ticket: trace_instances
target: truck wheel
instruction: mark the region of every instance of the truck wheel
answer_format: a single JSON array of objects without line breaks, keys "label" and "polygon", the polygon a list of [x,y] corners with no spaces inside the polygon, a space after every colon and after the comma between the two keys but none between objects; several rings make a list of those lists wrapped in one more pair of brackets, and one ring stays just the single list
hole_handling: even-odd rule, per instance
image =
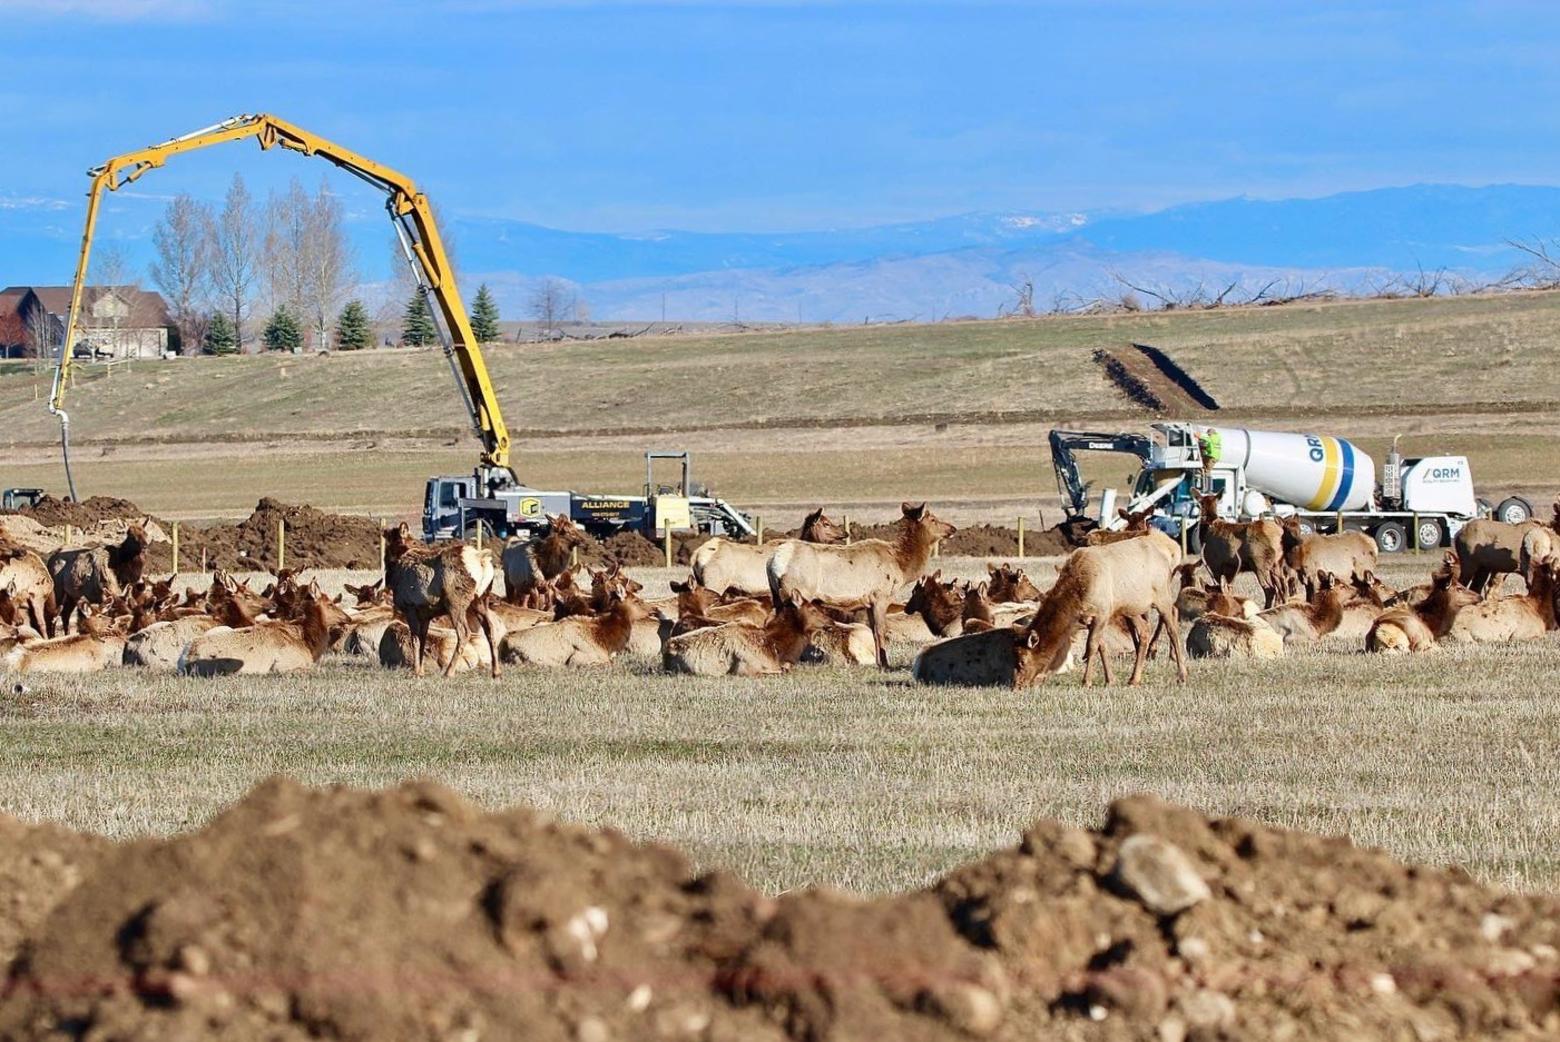
[{"label": "truck wheel", "polygon": [[1533,509],[1527,501],[1520,497],[1513,496],[1505,499],[1497,507],[1494,515],[1497,520],[1510,524],[1520,524],[1532,518],[1533,514]]},{"label": "truck wheel", "polygon": [[1439,520],[1432,518],[1419,518],[1417,525],[1417,547],[1421,550],[1431,550],[1439,548],[1442,544],[1443,534],[1443,527]]},{"label": "truck wheel", "polygon": [[1403,551],[1407,544],[1407,532],[1405,526],[1399,522],[1393,521],[1387,521],[1377,526],[1373,534],[1379,551],[1383,553],[1393,554]]},{"label": "truck wheel", "polygon": [[1202,551],[1200,525],[1192,524],[1186,526],[1186,549],[1188,554],[1194,556],[1200,555]]}]

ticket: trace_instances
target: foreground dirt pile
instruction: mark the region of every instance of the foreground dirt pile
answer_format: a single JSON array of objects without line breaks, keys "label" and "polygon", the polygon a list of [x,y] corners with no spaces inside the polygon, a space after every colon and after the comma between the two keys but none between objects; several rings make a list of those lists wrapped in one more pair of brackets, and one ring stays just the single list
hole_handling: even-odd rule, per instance
[{"label": "foreground dirt pile", "polygon": [[1560,1031],[1560,901],[1492,892],[1458,873],[1407,867],[1348,843],[1203,816],[1144,797],[1117,802],[1100,832],[1040,822],[1012,849],[959,869],[926,891],[867,901],[815,890],[768,898],[725,873],[698,875],[678,852],[518,810],[487,814],[436,784],[419,783],[384,792],[316,791],[273,779],[196,834],[111,847],[45,827],[3,826],[0,878],[11,891],[0,909],[0,943],[18,949],[0,1007],[0,1038],[463,1039],[1027,1039],[1357,1039],[1554,1038]]}]

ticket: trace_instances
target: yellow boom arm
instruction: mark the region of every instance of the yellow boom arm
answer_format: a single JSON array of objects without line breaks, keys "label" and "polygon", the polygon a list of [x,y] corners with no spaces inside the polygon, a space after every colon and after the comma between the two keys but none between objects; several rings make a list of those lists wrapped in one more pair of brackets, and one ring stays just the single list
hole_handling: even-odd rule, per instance
[{"label": "yellow boom arm", "polygon": [[276,146],[324,159],[386,192],[386,204],[405,255],[432,310],[442,317],[441,338],[473,425],[483,445],[482,465],[509,469],[509,435],[478,344],[473,333],[427,199],[405,175],[274,116],[261,114],[238,116],[154,146],[120,155],[89,171],[92,180],[83,235],[63,343],[49,403],[50,411],[61,417],[62,433],[68,446],[68,418],[62,408],[100,201],[105,190],[114,191],[164,164],[169,157],[216,144],[248,138],[256,139],[263,151]]}]

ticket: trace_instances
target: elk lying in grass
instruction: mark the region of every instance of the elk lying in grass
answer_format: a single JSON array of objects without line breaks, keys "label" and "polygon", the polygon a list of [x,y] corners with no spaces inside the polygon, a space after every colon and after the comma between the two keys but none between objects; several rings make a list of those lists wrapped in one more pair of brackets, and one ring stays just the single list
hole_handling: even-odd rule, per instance
[{"label": "elk lying in grass", "polygon": [[1052,589],[1047,593],[1029,627],[1040,635],[1034,649],[1045,664],[1043,672],[1059,672],[1069,655],[1073,636],[1080,625],[1088,628],[1084,677],[1085,686],[1091,683],[1094,657],[1098,655],[1108,684],[1112,682],[1111,667],[1101,640],[1109,626],[1119,618],[1131,627],[1138,650],[1129,684],[1140,684],[1149,644],[1147,616],[1151,610],[1159,614],[1159,624],[1169,636],[1180,681],[1186,679],[1183,644],[1172,586],[1181,555],[1178,545],[1162,533],[1152,531],[1141,537],[1103,546],[1079,548],[1067,558]]},{"label": "elk lying in grass", "polygon": [[870,666],[877,664],[876,645],[870,626],[863,624],[836,621],[812,634],[802,657],[804,663],[843,666]]},{"label": "elk lying in grass", "polygon": [[963,632],[977,632],[995,628],[997,623],[995,606],[988,595],[988,584],[984,582],[976,583],[972,581],[966,585],[963,598],[961,619]]},{"label": "elk lying in grass", "polygon": [[1033,629],[1011,626],[970,633],[935,643],[921,650],[912,663],[911,676],[919,683],[942,685],[1027,687],[1053,664],[1039,649],[1041,634]]},{"label": "elk lying in grass", "polygon": [[1374,571],[1377,566],[1378,550],[1375,540],[1366,533],[1353,530],[1330,534],[1303,534],[1299,517],[1289,517],[1281,521],[1284,562],[1298,584],[1303,587],[1307,600],[1314,598],[1321,574],[1326,572],[1345,582]]},{"label": "elk lying in grass", "polygon": [[1334,639],[1346,640],[1357,643],[1363,640],[1376,620],[1387,608],[1388,600],[1395,596],[1395,592],[1381,583],[1374,572],[1368,571],[1363,575],[1355,577],[1350,584],[1350,595],[1344,603],[1341,620],[1331,635]]},{"label": "elk lying in grass", "polygon": [[1520,572],[1522,568],[1522,548],[1525,537],[1534,532],[1553,533],[1553,529],[1534,519],[1514,525],[1491,519],[1480,518],[1465,524],[1454,537],[1453,546],[1460,563],[1459,582],[1477,593],[1487,595],[1491,581],[1496,576]]},{"label": "elk lying in grass", "polygon": [[[958,635],[963,632],[964,596],[953,582],[942,582],[940,569],[916,580],[902,612],[890,613],[885,620],[885,639],[922,643],[939,638]],[[865,617],[870,622],[870,610]]]},{"label": "elk lying in grass", "polygon": [[1450,550],[1445,556],[1443,567],[1432,580],[1429,594],[1416,606],[1402,605],[1388,609],[1375,620],[1366,636],[1366,651],[1389,653],[1423,652],[1434,648],[1449,630],[1454,618],[1459,611],[1479,602],[1479,595],[1459,582],[1460,566],[1456,553]]},{"label": "elk lying in grass", "polygon": [[[705,542],[694,551],[690,562],[694,579],[704,585],[720,591],[734,590],[744,595],[765,596],[770,593],[767,566],[776,549],[786,541],[775,541],[756,546],[715,537]],[[800,541],[822,545],[837,545],[845,542],[845,531],[819,508],[806,516],[799,537]]]},{"label": "elk lying in grass", "polygon": [[1232,583],[1242,571],[1254,574],[1265,595],[1265,607],[1270,608],[1276,604],[1286,586],[1282,545],[1282,530],[1278,523],[1269,519],[1240,522],[1224,521],[1218,515],[1218,496],[1209,495],[1200,497],[1202,516],[1199,532],[1204,563],[1216,583],[1227,580]]},{"label": "elk lying in grass", "polygon": [[205,677],[240,674],[288,673],[311,669],[329,648],[347,621],[346,614],[312,583],[301,601],[301,617],[296,620],[267,620],[242,628],[216,627],[194,638],[180,656],[178,670],[184,675]]},{"label": "elk lying in grass", "polygon": [[[422,651],[426,649],[428,629],[435,616],[448,615],[459,645],[464,643],[468,635],[467,612],[475,606],[477,622],[487,640],[493,678],[500,676],[499,656],[486,596],[491,590],[496,575],[491,552],[464,545],[434,549],[413,543],[407,524],[385,531],[385,584],[391,590],[396,613],[407,621],[414,638],[413,671],[422,675]],[[454,665],[453,658],[444,675],[451,675]]]},{"label": "elk lying in grass", "polygon": [[1188,652],[1193,658],[1231,658],[1270,659],[1283,657],[1285,640],[1261,618],[1237,618],[1208,612],[1198,618],[1193,624],[1187,636],[1186,644]]},{"label": "elk lying in grass", "polygon": [[988,596],[994,604],[1030,604],[1039,600],[1041,596],[1041,589],[1019,568],[1008,564],[998,565],[987,564],[989,584]]},{"label": "elk lying in grass", "polygon": [[120,663],[126,641],[125,635],[106,618],[94,614],[90,606],[83,605],[80,611],[80,626],[75,634],[26,641],[13,646],[0,661],[0,668],[7,672],[78,673],[98,672]]},{"label": "elk lying in grass", "polygon": [[684,583],[672,582],[670,588],[676,596],[677,621],[672,633],[673,637],[699,628],[738,622],[761,626],[771,614],[765,604],[757,599],[744,597],[726,598],[700,583],[696,577],[691,576]]},{"label": "elk lying in grass", "polygon": [[19,613],[24,613],[33,630],[44,636],[53,636],[57,605],[54,590],[54,581],[44,561],[38,554],[18,546],[0,545],[0,589],[9,589],[12,602]]},{"label": "elk lying in grass", "polygon": [[1525,594],[1489,599],[1460,608],[1455,614],[1446,635],[1446,639],[1463,643],[1497,643],[1536,639],[1560,627],[1557,623],[1557,573],[1560,563],[1553,555],[1531,563],[1528,579],[1529,588]]},{"label": "elk lying in grass", "polygon": [[1257,617],[1280,636],[1285,644],[1314,642],[1336,631],[1343,620],[1345,606],[1354,596],[1352,588],[1344,586],[1331,572],[1323,571],[1314,576],[1315,592],[1307,602],[1290,602],[1264,611]]},{"label": "elk lying in grass", "polygon": [[549,667],[573,667],[609,664],[613,658],[629,647],[637,622],[651,618],[652,610],[635,596],[615,587],[611,592],[609,610],[595,617],[575,616],[538,625],[518,634],[506,642],[506,653],[510,661]]},{"label": "elk lying in grass", "polygon": [[778,607],[771,617],[761,625],[744,622],[735,622],[699,629],[668,639],[662,654],[663,668],[666,672],[706,676],[738,675],[751,676],[779,674],[800,660],[813,634],[834,624],[832,618],[816,603],[804,602],[794,596]]},{"label": "elk lying in grass", "polygon": [[566,515],[550,516],[546,534],[537,540],[514,536],[504,544],[501,558],[505,584],[505,599],[512,604],[532,606],[527,599],[535,594],[543,582],[553,580],[569,568],[573,551],[590,547],[590,537]]},{"label": "elk lying in grass", "polygon": [[[126,641],[121,659],[122,665],[166,672],[177,671],[185,649],[200,636],[224,625],[232,627],[232,623],[208,614],[197,614],[169,620],[155,622],[136,630]],[[253,620],[239,625],[254,625]]]},{"label": "elk lying in grass", "polygon": [[1139,512],[1130,512],[1123,508],[1118,510],[1119,517],[1127,522],[1124,528],[1111,530],[1097,529],[1087,535],[1085,544],[1091,546],[1107,545],[1140,536],[1149,531],[1150,527],[1148,521],[1153,512],[1152,508]]},{"label": "elk lying in grass", "polygon": [[867,605],[878,663],[886,669],[885,621],[892,598],[898,591],[921,575],[936,543],[957,531],[954,526],[940,520],[923,505],[902,504],[896,540],[867,539],[848,546],[821,545],[792,539],[778,545],[768,563],[768,582],[773,604],[781,604],[794,594],[805,600]]}]

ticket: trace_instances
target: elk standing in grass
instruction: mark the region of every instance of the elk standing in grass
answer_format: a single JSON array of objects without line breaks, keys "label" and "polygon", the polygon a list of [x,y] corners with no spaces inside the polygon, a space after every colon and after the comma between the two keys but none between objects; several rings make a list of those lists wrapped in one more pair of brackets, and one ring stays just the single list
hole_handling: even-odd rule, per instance
[{"label": "elk standing in grass", "polygon": [[778,606],[795,594],[806,600],[867,605],[878,663],[887,669],[884,629],[888,609],[894,594],[921,575],[937,543],[957,531],[954,526],[939,519],[922,504],[903,503],[895,541],[869,539],[846,546],[821,545],[793,539],[779,544],[769,561],[767,575],[773,603]]},{"label": "elk standing in grass", "polygon": [[1516,525],[1482,517],[1464,525],[1454,537],[1453,545],[1460,563],[1459,582],[1479,594],[1488,594],[1491,581],[1497,576],[1519,572],[1522,566],[1522,548],[1525,538],[1532,532],[1551,533],[1555,530],[1533,519]]},{"label": "elk standing in grass", "polygon": [[[769,594],[768,563],[778,547],[787,541],[777,541],[755,546],[716,537],[707,541],[694,550],[690,563],[694,578],[702,584],[719,591],[735,590],[745,595],[765,596]],[[806,516],[799,537],[801,541],[823,545],[837,545],[845,542],[844,528],[829,518],[820,507]]]},{"label": "elk standing in grass", "polygon": [[1378,549],[1375,540],[1366,533],[1352,530],[1327,535],[1302,533],[1300,519],[1290,516],[1281,522],[1285,564],[1304,590],[1307,599],[1314,599],[1318,587],[1320,574],[1328,572],[1344,583],[1373,571],[1377,567]]},{"label": "elk standing in grass", "polygon": [[554,579],[569,568],[574,550],[587,548],[591,542],[590,537],[567,516],[557,515],[549,518],[547,533],[538,540],[515,536],[507,541],[502,550],[502,565],[505,582],[505,598],[510,604],[533,606],[527,599],[536,594],[543,583]]},{"label": "elk standing in grass", "polygon": [[[477,621],[488,641],[492,678],[500,675],[498,648],[485,595],[491,590],[496,575],[491,552],[462,544],[435,549],[414,543],[407,524],[385,531],[385,582],[391,592],[396,613],[405,619],[414,637],[413,670],[421,676],[423,653],[426,649],[428,629],[433,619],[440,614],[448,615],[459,647],[469,635],[467,612],[475,607]],[[451,675],[455,666],[453,657],[444,675]]]},{"label": "elk standing in grass", "polygon": [[1080,626],[1088,628],[1084,678],[1085,685],[1091,683],[1094,657],[1099,656],[1107,683],[1112,682],[1111,668],[1102,642],[1105,632],[1118,618],[1131,627],[1138,650],[1129,685],[1140,684],[1149,643],[1147,612],[1157,612],[1160,626],[1168,634],[1180,681],[1186,679],[1183,645],[1173,587],[1182,552],[1174,541],[1156,530],[1138,538],[1074,551],[1065,561],[1056,582],[1039,607],[1029,627],[1040,636],[1033,648],[1046,664],[1044,671],[1059,672],[1069,655],[1073,636]]},{"label": "elk standing in grass", "polygon": [[1273,520],[1263,519],[1246,522],[1223,521],[1218,514],[1218,497],[1213,494],[1200,497],[1202,517],[1199,531],[1204,564],[1216,582],[1227,580],[1232,583],[1240,572],[1252,572],[1265,595],[1265,607],[1271,608],[1276,604],[1287,585],[1284,569],[1281,526]]}]

